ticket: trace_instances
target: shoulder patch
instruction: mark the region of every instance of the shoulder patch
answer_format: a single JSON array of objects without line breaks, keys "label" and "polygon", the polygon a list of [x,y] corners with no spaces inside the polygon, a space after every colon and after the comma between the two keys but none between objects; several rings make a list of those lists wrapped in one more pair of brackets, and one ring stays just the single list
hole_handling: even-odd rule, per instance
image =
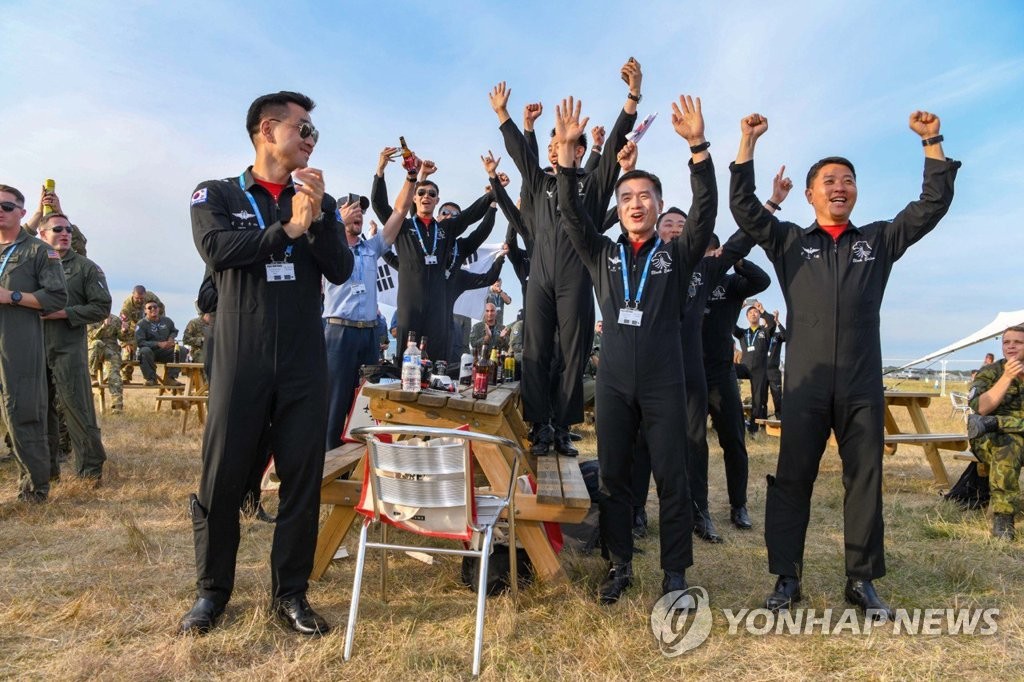
[{"label": "shoulder patch", "polygon": [[49,259],[61,260],[60,259],[60,255],[55,250],[51,249],[47,249],[47,255]]},{"label": "shoulder patch", "polygon": [[204,203],[207,201],[208,189],[204,187],[196,190],[192,196],[190,205],[194,206],[198,204]]}]

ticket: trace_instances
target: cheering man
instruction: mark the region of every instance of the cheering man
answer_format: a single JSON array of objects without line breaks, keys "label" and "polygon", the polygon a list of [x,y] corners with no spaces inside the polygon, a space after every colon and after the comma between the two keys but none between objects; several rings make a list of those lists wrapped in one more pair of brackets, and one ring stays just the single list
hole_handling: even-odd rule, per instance
[{"label": "cheering man", "polygon": [[828,435],[834,429],[843,466],[846,582],[845,597],[877,619],[892,618],[891,609],[877,596],[872,581],[885,575],[881,486],[884,402],[881,368],[879,310],[891,267],[907,249],[935,227],[950,207],[958,162],[943,157],[939,117],[919,110],[910,115],[910,128],[921,137],[925,158],[922,194],[891,219],[856,227],[849,220],[857,198],[857,182],[852,162],[840,157],[828,157],[814,164],[807,173],[805,196],[814,209],[816,221],[806,228],[777,219],[755,197],[753,154],[756,141],[768,128],[767,118],[755,113],[742,119],[740,147],[732,171],[730,206],[737,224],[763,247],[773,264],[786,301],[790,347],[783,396],[787,407],[775,477],[768,476],[765,529],[769,568],[778,578],[774,592],[767,599],[768,609],[784,609],[800,599],[804,546],[813,486]]}]

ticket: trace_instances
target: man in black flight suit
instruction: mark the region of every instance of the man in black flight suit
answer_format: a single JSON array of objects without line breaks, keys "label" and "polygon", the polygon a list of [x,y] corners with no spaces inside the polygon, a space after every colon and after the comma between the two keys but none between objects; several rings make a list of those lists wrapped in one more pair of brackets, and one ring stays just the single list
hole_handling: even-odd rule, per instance
[{"label": "man in black flight suit", "polygon": [[279,619],[301,634],[316,635],[329,631],[329,626],[307,603],[306,592],[316,544],[327,413],[327,377],[324,338],[320,322],[322,277],[339,285],[348,279],[354,260],[336,218],[337,202],[325,193],[322,172],[307,166],[319,134],[308,116],[315,103],[300,93],[281,92],[256,98],[248,110],[246,126],[256,152],[255,164],[237,176],[200,183],[190,200],[193,235],[197,249],[213,273],[218,299],[208,419],[203,440],[202,470],[198,495],[191,496],[197,575],[197,600],[180,622],[180,632],[202,634],[213,628],[232,593],[239,536],[239,509],[252,468],[264,465],[269,444],[281,480],[280,501],[271,554],[272,608]]}]

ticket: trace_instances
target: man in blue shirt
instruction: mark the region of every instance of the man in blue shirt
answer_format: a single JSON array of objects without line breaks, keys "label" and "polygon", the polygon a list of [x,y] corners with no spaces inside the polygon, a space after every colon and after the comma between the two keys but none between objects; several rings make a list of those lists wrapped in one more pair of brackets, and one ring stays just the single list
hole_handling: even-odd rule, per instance
[{"label": "man in blue shirt", "polygon": [[340,286],[324,281],[324,316],[328,375],[328,411],[326,447],[329,451],[342,443],[342,432],[358,386],[359,369],[362,365],[379,363],[380,341],[376,330],[378,313],[376,281],[378,260],[392,245],[412,204],[416,177],[413,172],[398,195],[393,212],[380,231],[366,239],[361,238],[364,209],[368,207],[368,199],[351,197],[339,210],[347,240],[355,261],[351,277]]}]

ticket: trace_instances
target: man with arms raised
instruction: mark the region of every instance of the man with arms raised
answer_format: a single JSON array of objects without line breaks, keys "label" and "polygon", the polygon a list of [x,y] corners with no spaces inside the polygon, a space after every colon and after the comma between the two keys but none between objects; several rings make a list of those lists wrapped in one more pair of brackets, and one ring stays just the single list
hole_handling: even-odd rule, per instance
[{"label": "man with arms raised", "polygon": [[319,635],[329,631],[328,623],[311,608],[305,597],[316,544],[327,413],[327,379],[324,337],[320,319],[322,277],[338,285],[350,278],[354,261],[336,217],[336,201],[324,192],[323,172],[307,166],[319,134],[309,117],[315,103],[303,94],[284,91],[258,97],[249,108],[245,124],[256,154],[255,163],[236,176],[200,183],[191,199],[192,232],[197,249],[212,272],[217,295],[217,325],[211,365],[209,414],[204,435],[199,493],[190,499],[196,553],[197,599],[180,624],[181,634],[209,632],[223,612],[232,591],[240,532],[239,510],[252,468],[265,465],[268,443],[281,481],[280,501],[271,554],[272,610],[281,621],[300,634]]},{"label": "man with arms raised", "polygon": [[910,115],[910,128],[921,137],[925,157],[922,195],[891,219],[856,227],[849,219],[857,198],[856,174],[850,160],[832,156],[813,164],[807,175],[805,196],[814,209],[816,222],[805,228],[775,218],[755,196],[753,154],[756,141],[768,128],[767,119],[756,113],[742,119],[740,147],[732,171],[730,206],[737,224],[762,246],[773,264],[788,308],[789,351],[783,398],[787,406],[776,475],[768,477],[765,528],[770,573],[778,576],[775,589],[767,600],[768,609],[786,609],[801,597],[800,583],[804,571],[803,554],[813,486],[830,431],[835,430],[843,467],[846,598],[876,619],[892,618],[892,611],[876,593],[872,581],[885,575],[881,484],[885,410],[881,370],[879,310],[891,268],[908,248],[934,228],[949,209],[959,162],[946,159],[942,152],[939,117],[919,110]]},{"label": "man with arms raised", "polygon": [[570,99],[557,109],[558,191],[566,234],[591,276],[603,317],[602,352],[596,388],[598,458],[600,463],[602,540],[610,555],[611,568],[598,593],[603,603],[614,603],[631,583],[633,546],[631,486],[634,448],[642,420],[660,500],[661,561],[664,593],[687,589],[685,571],[692,563],[692,513],[687,480],[685,397],[680,321],[692,270],[704,254],[715,225],[717,192],[699,101],[681,95],[679,105],[673,104],[672,126],[690,145],[692,202],[687,229],[680,237],[666,243],[656,236],[655,223],[663,208],[661,180],[640,169],[624,174],[615,185],[619,219],[624,230],[617,243],[600,234],[597,221],[584,208],[578,192],[574,160],[575,143],[587,123],[579,120],[581,106]]}]

